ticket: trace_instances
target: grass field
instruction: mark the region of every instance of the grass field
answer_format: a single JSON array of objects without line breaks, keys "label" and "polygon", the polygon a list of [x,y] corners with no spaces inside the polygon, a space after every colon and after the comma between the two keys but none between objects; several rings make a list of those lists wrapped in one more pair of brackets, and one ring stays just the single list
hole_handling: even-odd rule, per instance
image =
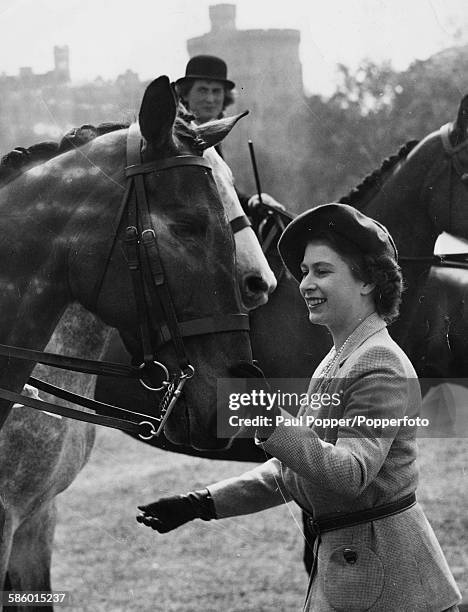
[{"label": "grass field", "polygon": [[[74,611],[236,612],[291,611],[300,610],[306,587],[306,578],[302,563],[302,549],[299,512],[292,504],[254,515],[207,523],[197,521],[166,535],[160,535],[136,524],[136,504],[152,501],[161,495],[185,491],[238,473],[250,465],[191,458],[153,449],[120,433],[99,428],[96,444],[88,464],[69,489],[58,498],[59,515],[53,564],[53,589],[72,591]],[[468,485],[467,439],[426,439],[420,441],[421,483],[417,494],[438,537],[462,592],[468,596],[468,553],[466,548]]]}]

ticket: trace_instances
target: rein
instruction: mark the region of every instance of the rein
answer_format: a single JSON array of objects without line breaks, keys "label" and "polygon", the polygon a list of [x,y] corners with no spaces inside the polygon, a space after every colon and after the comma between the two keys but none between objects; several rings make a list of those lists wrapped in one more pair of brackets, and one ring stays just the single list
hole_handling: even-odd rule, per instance
[{"label": "rein", "polygon": [[[216,333],[249,330],[248,315],[240,313],[219,315],[179,322],[175,310],[161,259],[155,230],[153,226],[144,181],[145,174],[187,166],[193,166],[212,171],[209,163],[201,157],[183,155],[141,164],[141,135],[137,124],[132,124],[128,130],[127,143],[127,166],[125,172],[127,184],[118,214],[116,229],[104,268],[95,286],[96,304],[106,275],[119,230],[125,211],[127,215],[124,243],[136,303],[143,360],[139,367],[102,361],[84,359],[0,344],[0,354],[12,358],[26,360],[76,372],[136,379],[150,392],[164,392],[154,414],[150,415],[124,409],[75,394],[32,377],[28,381],[41,390],[57,397],[96,411],[110,410],[121,418],[93,414],[35,399],[0,387],[0,398],[26,406],[83,421],[135,433],[144,441],[160,434],[186,383],[196,373],[186,354],[183,338]],[[156,352],[169,341],[173,345],[179,369],[172,371],[155,358]],[[246,217],[242,215],[230,221],[232,231],[237,232],[251,224]],[[11,406],[3,416],[0,427],[10,412]],[[151,335],[156,330],[158,338],[154,343]],[[148,379],[143,378],[148,369]],[[154,382],[156,371],[158,380]]]}]

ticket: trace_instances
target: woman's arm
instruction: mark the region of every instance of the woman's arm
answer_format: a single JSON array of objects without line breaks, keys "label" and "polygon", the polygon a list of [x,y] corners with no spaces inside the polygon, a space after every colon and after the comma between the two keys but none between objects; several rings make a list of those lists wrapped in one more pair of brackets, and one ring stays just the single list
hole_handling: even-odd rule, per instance
[{"label": "woman's arm", "polygon": [[221,481],[207,487],[214,502],[217,518],[221,518],[253,513],[288,502],[291,498],[283,483],[281,463],[273,458],[257,467],[238,476]]},{"label": "woman's arm", "polygon": [[[377,476],[401,427],[390,422],[382,430],[378,419],[400,419],[400,424],[413,405],[419,406],[419,387],[417,379],[407,379],[399,359],[391,350],[384,347],[373,347],[360,357],[356,367],[351,368],[348,377],[343,380],[342,402],[344,407],[342,416],[346,423],[338,426],[336,445],[325,442],[308,426],[287,427],[280,425],[264,444],[264,449],[298,474],[318,486],[333,490],[351,498],[358,496]],[[403,427],[411,437],[410,428]]]}]

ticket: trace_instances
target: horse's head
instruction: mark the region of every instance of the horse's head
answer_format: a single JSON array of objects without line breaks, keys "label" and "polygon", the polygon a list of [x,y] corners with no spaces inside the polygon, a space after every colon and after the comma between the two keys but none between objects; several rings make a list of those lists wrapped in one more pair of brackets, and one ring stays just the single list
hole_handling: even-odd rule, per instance
[{"label": "horse's head", "polygon": [[[87,218],[86,229],[74,242],[76,249],[70,274],[70,286],[75,297],[95,309],[105,322],[119,329],[126,346],[136,362],[149,363],[153,358],[165,366],[171,376],[191,376],[166,425],[165,433],[172,442],[192,445],[198,448],[214,448],[221,443],[216,438],[217,379],[229,377],[230,369],[238,360],[251,360],[251,352],[236,279],[233,237],[210,169],[201,155],[204,148],[214,143],[202,140],[189,124],[177,117],[176,102],[167,77],[161,77],[147,87],[140,109],[139,121],[143,144],[136,165],[127,168],[127,176],[135,177],[129,192],[127,209],[119,219],[115,184],[108,177],[119,175],[109,165],[116,162],[115,147],[120,150],[120,178],[123,172],[122,152],[126,131],[97,138],[82,154],[93,168],[100,168],[95,179],[108,182],[112,200],[95,212],[93,221]],[[164,369],[159,366],[142,376],[151,387],[159,385],[150,378],[163,379]],[[238,117],[219,125],[218,141],[230,131]],[[116,231],[118,241],[112,246],[112,237]],[[155,393],[154,403],[158,404],[161,394]],[[107,197],[101,185],[101,197]],[[99,288],[94,295],[90,287]]]},{"label": "horse's head", "polygon": [[[242,222],[245,216],[235,189],[231,170],[214,148],[208,148],[204,155],[208,159],[213,170],[213,175],[215,180],[229,220],[233,228],[236,247],[237,271],[243,306],[248,310],[252,310],[266,303],[269,295],[275,290],[277,281],[262,250],[257,237],[251,226]],[[197,126],[197,131],[201,130],[204,126]],[[235,226],[240,222],[237,230]]]},{"label": "horse's head", "polygon": [[[231,223],[235,236],[238,280],[241,292],[242,302],[245,309],[250,310],[267,303],[268,296],[276,287],[276,280],[262,251],[254,231],[246,224],[240,223],[241,219],[245,217],[235,189],[232,173],[227,165],[214,148],[231,130],[238,120],[247,114],[247,112],[231,117],[211,121],[202,125],[188,124],[193,118],[180,103],[177,108],[176,129],[172,137],[172,144],[179,152],[187,150],[193,153],[194,142],[196,151],[206,150],[205,157],[209,160],[213,171],[213,175],[228,219]],[[149,149],[154,148],[150,142]]]}]

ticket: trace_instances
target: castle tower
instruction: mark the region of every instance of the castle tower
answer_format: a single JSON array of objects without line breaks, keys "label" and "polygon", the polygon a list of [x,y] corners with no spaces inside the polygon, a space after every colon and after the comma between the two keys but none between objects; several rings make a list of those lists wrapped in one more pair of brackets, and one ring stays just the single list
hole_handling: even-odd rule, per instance
[{"label": "castle tower", "polygon": [[69,60],[69,47],[66,45],[62,46],[54,46],[54,74],[58,82],[66,82],[70,81]]},{"label": "castle tower", "polygon": [[236,6],[231,4],[220,4],[218,5],[213,5],[209,7],[209,13],[211,24],[211,28],[212,32],[222,33],[223,32],[234,31],[236,28],[235,22],[236,14]]},{"label": "castle tower", "polygon": [[209,7],[211,31],[201,36],[188,40],[187,47],[190,57],[200,54],[210,54],[217,55],[225,60],[228,66],[228,75],[236,84],[238,99],[233,107],[229,107],[228,113],[233,114],[249,108],[251,114],[240,122],[223,145],[227,158],[241,187],[251,193],[255,190],[249,158],[247,140],[253,139],[261,172],[264,165],[266,174],[262,173],[262,188],[286,202],[291,193],[287,186],[294,180],[290,167],[291,152],[294,145],[294,136],[291,132],[290,119],[302,105],[303,95],[302,67],[299,58],[300,32],[292,29],[238,30],[236,26],[236,6],[232,4],[218,4]]}]

